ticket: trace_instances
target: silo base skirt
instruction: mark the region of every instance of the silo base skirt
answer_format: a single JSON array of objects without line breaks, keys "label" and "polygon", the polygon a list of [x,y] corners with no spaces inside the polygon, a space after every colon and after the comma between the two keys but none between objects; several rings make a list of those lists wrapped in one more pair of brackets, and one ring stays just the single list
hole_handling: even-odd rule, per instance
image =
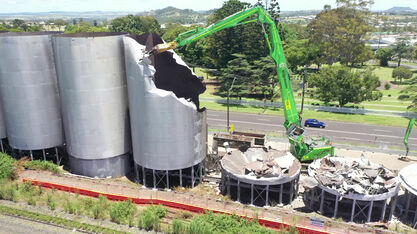
[{"label": "silo base skirt", "polygon": [[143,167],[135,163],[136,181],[142,184],[147,187],[152,188],[162,188],[185,187],[193,187],[197,185],[201,182],[203,176],[204,170],[204,160],[191,167],[175,170],[159,170],[148,168]]},{"label": "silo base skirt", "polygon": [[72,173],[85,176],[102,178],[109,177],[117,177],[124,176],[130,171],[131,167],[131,157],[130,153],[122,155],[104,159],[99,159],[89,160],[77,158],[70,155],[68,155],[69,159],[69,165]]}]

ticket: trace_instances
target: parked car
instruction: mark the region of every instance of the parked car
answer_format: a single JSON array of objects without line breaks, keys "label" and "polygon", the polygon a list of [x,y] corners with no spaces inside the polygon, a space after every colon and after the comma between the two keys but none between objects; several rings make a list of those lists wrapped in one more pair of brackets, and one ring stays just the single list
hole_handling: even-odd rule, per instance
[{"label": "parked car", "polygon": [[304,126],[307,127],[312,127],[325,128],[325,123],[317,120],[318,119],[308,119],[306,120],[305,121]]}]

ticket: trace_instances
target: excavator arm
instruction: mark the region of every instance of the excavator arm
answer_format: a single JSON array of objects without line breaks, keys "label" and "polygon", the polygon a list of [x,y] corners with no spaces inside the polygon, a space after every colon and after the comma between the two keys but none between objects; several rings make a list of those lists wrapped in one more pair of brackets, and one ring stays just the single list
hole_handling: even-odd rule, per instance
[{"label": "excavator arm", "polygon": [[[255,7],[236,13],[224,19],[205,28],[197,28],[181,34],[177,37],[175,41],[163,44],[156,45],[150,52],[151,55],[161,53],[171,49],[184,46],[205,37],[227,28],[254,22],[260,22],[264,30],[265,37],[270,51],[270,55],[275,62],[281,91],[281,96],[285,118],[284,127],[286,128],[288,137],[291,144],[291,150],[294,155],[302,161],[307,161],[323,157],[327,155],[334,155],[334,148],[326,143],[323,138],[313,142],[305,143],[303,135],[304,130],[301,125],[299,113],[296,107],[287,66],[282,45],[275,22],[265,10],[260,5]],[[264,24],[268,25],[269,34],[265,31]]]},{"label": "excavator arm", "polygon": [[407,130],[406,129],[406,133],[403,141],[405,146],[406,146],[406,158],[408,155],[409,151],[409,147],[408,140],[411,133],[411,131],[414,125],[416,125],[417,127],[417,119],[415,118],[411,118],[413,119],[410,119]]}]

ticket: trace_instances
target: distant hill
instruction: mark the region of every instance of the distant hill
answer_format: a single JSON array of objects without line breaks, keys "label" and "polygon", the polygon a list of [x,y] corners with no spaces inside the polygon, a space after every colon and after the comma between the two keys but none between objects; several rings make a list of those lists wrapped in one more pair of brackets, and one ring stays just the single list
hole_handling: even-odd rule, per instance
[{"label": "distant hill", "polygon": [[412,14],[417,13],[417,10],[415,10],[410,7],[393,7],[389,9],[384,11],[384,12],[392,14]]},{"label": "distant hill", "polygon": [[157,19],[160,24],[169,23],[167,22],[185,24],[206,23],[208,16],[215,10],[203,11],[196,11],[189,9],[180,9],[173,7],[167,7],[162,9],[161,9],[138,13],[138,15],[152,15]]}]

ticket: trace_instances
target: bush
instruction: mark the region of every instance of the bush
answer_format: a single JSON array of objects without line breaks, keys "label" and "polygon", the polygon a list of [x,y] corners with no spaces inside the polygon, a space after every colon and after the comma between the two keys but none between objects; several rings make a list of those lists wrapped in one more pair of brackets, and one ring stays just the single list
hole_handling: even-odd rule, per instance
[{"label": "bush", "polygon": [[49,193],[47,195],[46,203],[47,201],[47,206],[48,206],[50,210],[55,210],[56,208],[56,203],[54,202],[53,195]]},{"label": "bush", "polygon": [[10,156],[6,154],[2,153],[0,153],[0,179],[14,179],[16,178],[16,174],[15,172],[16,168],[15,164],[16,160]]},{"label": "bush", "polygon": [[18,200],[18,184],[16,183],[8,183],[3,182],[1,185],[0,190],[0,199],[11,200],[9,201],[17,202]]},{"label": "bush", "polygon": [[92,217],[95,219],[104,219],[106,216],[107,210],[109,206],[109,203],[106,197],[100,195],[98,200],[96,200],[92,208]]},{"label": "bush", "polygon": [[133,204],[131,200],[127,201],[119,202],[115,202],[112,206],[112,208],[110,211],[110,215],[111,221],[120,224],[127,224],[128,221],[130,217],[134,215],[136,208],[134,204]]},{"label": "bush", "polygon": [[138,227],[147,230],[147,231],[152,230],[159,231],[161,218],[165,217],[167,213],[167,208],[166,208],[161,205],[155,206],[153,205],[148,207],[143,211],[139,217],[138,223]]},{"label": "bush", "polygon": [[186,228],[183,222],[184,221],[182,221],[178,219],[174,219],[172,223],[173,228],[172,229],[174,234],[178,234],[185,233]]},{"label": "bush", "polygon": [[33,160],[34,161],[29,161],[24,165],[25,169],[49,171],[56,174],[60,174],[61,172],[60,168],[55,164],[54,163],[49,161]]},{"label": "bush", "polygon": [[386,84],[384,86],[385,90],[389,90],[391,87],[392,86],[388,83],[384,83]]}]

